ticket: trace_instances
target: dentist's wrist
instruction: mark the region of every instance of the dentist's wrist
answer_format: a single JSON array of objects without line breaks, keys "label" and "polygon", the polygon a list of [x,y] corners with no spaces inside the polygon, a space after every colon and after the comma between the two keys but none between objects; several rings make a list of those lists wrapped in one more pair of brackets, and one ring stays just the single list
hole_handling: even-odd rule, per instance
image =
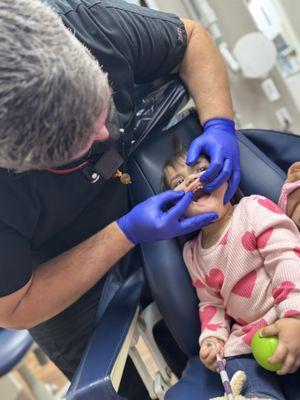
[{"label": "dentist's wrist", "polygon": [[205,121],[203,125],[204,132],[205,131],[212,127],[216,127],[221,126],[225,128],[227,133],[235,133],[235,124],[233,120],[228,118],[222,117],[215,117],[217,118],[212,118]]},{"label": "dentist's wrist", "polygon": [[127,215],[124,215],[124,216],[115,221],[116,226],[116,230],[117,228],[119,232],[119,236],[123,236],[122,237],[124,243],[126,242],[130,249],[134,247],[137,243],[134,238],[130,235],[130,230],[127,223]]}]

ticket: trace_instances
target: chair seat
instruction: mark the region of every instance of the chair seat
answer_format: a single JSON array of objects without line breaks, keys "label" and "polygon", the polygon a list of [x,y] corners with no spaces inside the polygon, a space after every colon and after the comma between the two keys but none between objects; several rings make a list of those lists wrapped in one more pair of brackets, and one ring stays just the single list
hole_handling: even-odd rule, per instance
[{"label": "chair seat", "polygon": [[212,397],[222,396],[224,392],[219,375],[218,374],[207,369],[200,361],[198,355],[190,358],[179,382],[168,391],[165,398],[167,400],[196,400],[203,399],[207,400]]},{"label": "chair seat", "polygon": [[1,329],[0,327],[0,376],[2,376],[9,372],[22,358],[26,353],[29,349],[33,342],[33,340],[28,331],[24,330],[17,331],[19,330]]}]

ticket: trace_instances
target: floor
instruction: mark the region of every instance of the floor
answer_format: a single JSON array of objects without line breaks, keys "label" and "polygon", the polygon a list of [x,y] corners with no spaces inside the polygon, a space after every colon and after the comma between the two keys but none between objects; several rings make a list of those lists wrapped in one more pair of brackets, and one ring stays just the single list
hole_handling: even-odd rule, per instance
[{"label": "floor", "polygon": [[[34,374],[40,379],[47,384],[54,385],[58,390],[64,387],[68,382],[66,378],[54,364],[50,361],[47,362],[47,364],[41,366],[38,361],[34,353],[31,350],[26,357],[26,362],[29,367]],[[146,364],[150,367],[151,374],[154,374],[157,368],[150,354],[147,350],[143,342],[140,340],[138,344],[138,348],[141,355]],[[14,375],[23,386],[25,391],[28,393],[28,391],[25,383],[17,372],[14,372]],[[0,400],[6,400],[1,398],[1,393],[0,395]]]},{"label": "floor", "polygon": [[[47,364],[41,366],[38,361],[34,353],[31,350],[27,355],[25,360],[27,365],[34,374],[41,380],[45,383],[51,385],[55,385],[55,389],[59,390],[65,386],[69,382],[66,378],[54,364],[50,361],[47,362]],[[17,380],[21,383],[24,390],[29,395],[29,391],[27,386],[21,377],[18,372],[13,372],[13,373]],[[34,397],[31,398],[34,399]]]}]

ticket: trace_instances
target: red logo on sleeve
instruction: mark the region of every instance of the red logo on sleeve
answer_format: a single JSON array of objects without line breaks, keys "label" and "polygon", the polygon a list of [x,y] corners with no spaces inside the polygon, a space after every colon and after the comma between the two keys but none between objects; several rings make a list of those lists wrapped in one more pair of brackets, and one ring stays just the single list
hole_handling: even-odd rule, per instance
[{"label": "red logo on sleeve", "polygon": [[177,27],[176,28],[177,34],[177,38],[179,43],[183,43],[183,30],[181,28]]}]

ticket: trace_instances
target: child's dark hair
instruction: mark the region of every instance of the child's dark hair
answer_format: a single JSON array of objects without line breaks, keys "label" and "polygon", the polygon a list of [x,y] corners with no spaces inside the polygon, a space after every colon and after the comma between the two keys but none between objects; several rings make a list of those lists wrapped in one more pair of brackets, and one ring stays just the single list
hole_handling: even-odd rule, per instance
[{"label": "child's dark hair", "polygon": [[176,135],[173,135],[171,139],[172,147],[174,153],[173,154],[165,163],[163,167],[161,181],[161,191],[169,190],[170,188],[166,178],[166,170],[170,167],[175,168],[182,163],[180,162],[182,159],[184,164],[185,162],[187,152],[182,143]]}]

